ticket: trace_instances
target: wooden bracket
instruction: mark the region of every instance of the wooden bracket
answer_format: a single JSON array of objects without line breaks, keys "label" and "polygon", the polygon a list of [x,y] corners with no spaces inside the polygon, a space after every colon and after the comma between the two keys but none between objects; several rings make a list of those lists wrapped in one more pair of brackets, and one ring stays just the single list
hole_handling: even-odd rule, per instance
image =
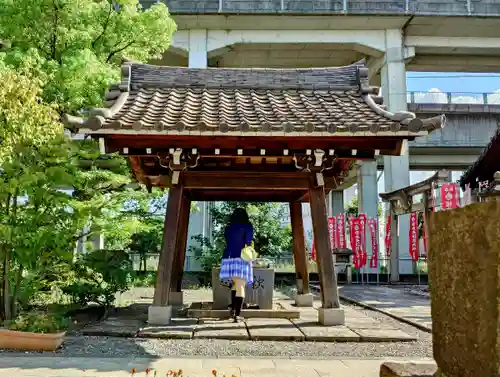
[{"label": "wooden bracket", "polygon": [[179,184],[180,178],[180,171],[176,170],[173,170],[172,175],[172,185],[175,185]]},{"label": "wooden bracket", "polygon": [[196,148],[193,148],[189,153],[180,148],[173,150],[169,155],[165,156],[157,155],[159,162],[160,166],[167,168],[173,171],[181,171],[194,168],[197,166],[200,158],[200,156]]},{"label": "wooden bracket", "polygon": [[333,168],[337,156],[333,154],[328,156],[324,151],[320,149],[315,149],[312,153],[300,154],[294,154],[293,158],[295,165],[297,169],[303,172],[322,172],[325,170],[329,170]]},{"label": "wooden bracket", "polygon": [[310,167],[313,162],[312,156],[308,155],[300,155],[294,154],[293,159],[294,162],[297,169],[303,172],[311,172],[311,171]]},{"label": "wooden bracket", "polygon": [[324,187],[325,185],[325,183],[324,178],[322,173],[316,173],[316,182],[318,187]]}]

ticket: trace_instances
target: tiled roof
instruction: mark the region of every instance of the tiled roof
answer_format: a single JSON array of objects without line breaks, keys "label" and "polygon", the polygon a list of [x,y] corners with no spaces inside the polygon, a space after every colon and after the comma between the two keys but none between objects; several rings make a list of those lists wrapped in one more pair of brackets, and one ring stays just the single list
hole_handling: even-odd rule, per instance
[{"label": "tiled roof", "polygon": [[293,134],[336,134],[368,133],[410,137],[424,134],[444,126],[445,118],[440,116],[424,120],[417,119],[412,112],[389,113],[381,104],[381,98],[374,95],[378,90],[368,85],[368,71],[363,61],[346,67],[306,69],[233,69],[217,68],[197,69],[166,67],[129,63],[122,67],[123,79],[120,85],[114,86],[107,94],[109,108],[93,109],[89,118],[66,116],[66,124],[74,130],[80,129],[101,134],[116,133],[204,134],[251,133],[260,135]]},{"label": "tiled roof", "polygon": [[489,143],[478,158],[460,178],[460,186],[465,189],[465,185],[470,184],[471,188],[478,188],[478,181],[493,181],[495,172],[500,171],[500,129],[498,129],[493,136]]}]

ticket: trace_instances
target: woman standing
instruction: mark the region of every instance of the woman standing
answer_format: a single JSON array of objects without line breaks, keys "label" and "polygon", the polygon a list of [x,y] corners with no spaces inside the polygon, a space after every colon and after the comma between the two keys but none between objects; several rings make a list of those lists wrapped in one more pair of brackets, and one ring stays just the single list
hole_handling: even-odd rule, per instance
[{"label": "woman standing", "polygon": [[245,286],[253,283],[253,274],[252,261],[248,261],[241,258],[242,249],[246,246],[252,244],[253,236],[253,227],[250,222],[247,212],[242,208],[236,208],[232,214],[228,224],[225,229],[225,233],[226,247],[223,254],[220,272],[220,281],[231,287],[231,302],[230,306],[231,312],[230,314],[236,323],[239,318],[245,295]]}]

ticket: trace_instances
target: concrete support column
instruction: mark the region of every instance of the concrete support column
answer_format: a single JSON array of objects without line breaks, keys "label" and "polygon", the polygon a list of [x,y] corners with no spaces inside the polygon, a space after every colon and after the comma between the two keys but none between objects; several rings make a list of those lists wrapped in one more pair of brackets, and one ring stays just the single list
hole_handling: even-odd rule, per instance
[{"label": "concrete support column", "polygon": [[[208,63],[207,42],[207,29],[191,29],[188,33],[188,68],[207,68]],[[211,228],[212,222],[210,216],[210,212],[211,202],[196,202],[196,208],[191,214],[189,223],[188,244],[192,244],[192,237],[199,235],[207,238],[211,238]],[[188,260],[186,261],[185,268],[186,271],[195,270],[200,270],[201,268],[200,262],[196,260],[189,255],[187,255]]]},{"label": "concrete support column", "polygon": [[207,49],[207,30],[203,29],[193,29],[189,31],[189,47],[188,68],[206,68],[208,63],[207,62],[208,58]]},{"label": "concrete support column", "polygon": [[[386,30],[386,48],[385,63],[381,70],[382,94],[384,98],[384,102],[390,112],[404,111],[407,109],[406,88],[406,73],[403,49],[403,39],[402,30],[396,29]],[[384,157],[384,169],[385,193],[410,185],[409,155],[405,156],[391,157]],[[390,263],[391,281],[398,281],[399,277],[400,263],[405,263],[406,261],[400,262],[399,258],[409,256],[409,215],[399,217],[398,237],[392,237],[392,244],[391,261]]]},{"label": "concrete support column", "polygon": [[344,192],[342,191],[332,191],[331,194],[331,207],[332,215],[336,217],[339,213],[343,213],[344,211]]},{"label": "concrete support column", "polygon": [[[377,165],[376,161],[370,161],[368,162],[361,162],[357,172],[358,176],[357,186],[358,184],[358,204],[360,213],[365,213],[368,218],[378,218],[378,201],[377,178]],[[372,255],[371,238],[369,229],[367,225],[366,229],[365,236],[368,259],[367,265],[364,269],[365,272],[372,273],[376,273],[378,269],[373,269],[369,268],[369,263]]]}]

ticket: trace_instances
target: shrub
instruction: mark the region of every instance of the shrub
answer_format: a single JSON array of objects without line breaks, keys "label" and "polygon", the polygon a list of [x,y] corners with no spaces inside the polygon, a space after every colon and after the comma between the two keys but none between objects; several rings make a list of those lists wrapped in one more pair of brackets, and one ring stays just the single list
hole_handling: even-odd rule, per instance
[{"label": "shrub", "polygon": [[156,278],[156,273],[152,272],[144,275],[141,275],[137,274],[133,280],[132,285],[132,286],[137,287],[153,287],[155,286]]},{"label": "shrub", "polygon": [[65,331],[68,327],[69,321],[66,317],[51,315],[44,313],[25,313],[10,321],[6,321],[4,325],[10,330],[17,331],[21,331],[39,333],[55,333]]},{"label": "shrub", "polygon": [[74,273],[73,277],[63,289],[63,292],[71,296],[73,303],[84,306],[90,303],[96,303],[100,305],[109,306],[113,303],[116,293],[124,292],[131,286],[133,273],[132,264],[128,254],[122,251],[98,250],[85,255],[74,264]]}]

